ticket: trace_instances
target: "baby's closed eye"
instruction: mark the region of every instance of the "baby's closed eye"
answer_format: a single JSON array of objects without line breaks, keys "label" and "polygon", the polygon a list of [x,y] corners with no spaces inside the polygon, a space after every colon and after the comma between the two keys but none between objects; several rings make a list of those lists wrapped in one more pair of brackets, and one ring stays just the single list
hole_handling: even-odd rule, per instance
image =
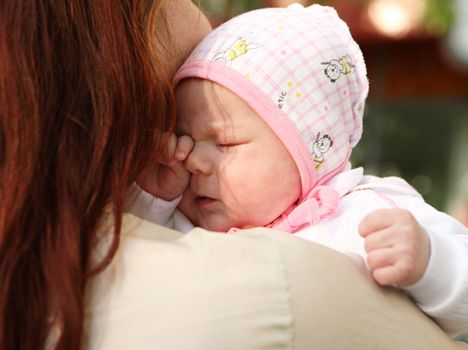
[{"label": "baby's closed eye", "polygon": [[219,149],[224,150],[230,149],[247,143],[247,142],[234,141],[234,140],[231,141],[225,140],[221,141],[216,142],[216,145]]},{"label": "baby's closed eye", "polygon": [[230,142],[221,142],[217,143],[217,146],[220,147],[233,147],[238,145],[238,143]]}]

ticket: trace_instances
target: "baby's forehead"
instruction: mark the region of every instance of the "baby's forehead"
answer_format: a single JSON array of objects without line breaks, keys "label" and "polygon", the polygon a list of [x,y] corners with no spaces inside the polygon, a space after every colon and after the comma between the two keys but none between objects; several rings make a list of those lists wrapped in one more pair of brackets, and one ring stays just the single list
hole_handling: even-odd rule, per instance
[{"label": "baby's forehead", "polygon": [[212,110],[223,106],[223,95],[221,90],[220,92],[220,85],[209,80],[197,78],[191,78],[183,80],[176,85],[175,90],[176,101],[178,108],[183,107],[186,109],[207,110]]},{"label": "baby's forehead", "polygon": [[213,108],[213,106],[207,106],[204,104],[197,104],[192,101],[186,101],[185,103],[193,105],[186,108],[181,108],[177,116],[176,123],[176,133],[181,134],[187,134],[199,136],[208,137],[227,132],[240,128],[240,120],[227,111],[220,110],[219,108]]}]

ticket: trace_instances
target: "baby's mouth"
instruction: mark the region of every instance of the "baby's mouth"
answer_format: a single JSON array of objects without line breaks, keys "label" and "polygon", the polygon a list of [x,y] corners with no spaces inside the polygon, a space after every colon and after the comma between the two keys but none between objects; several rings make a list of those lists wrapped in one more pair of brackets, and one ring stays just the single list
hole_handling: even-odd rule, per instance
[{"label": "baby's mouth", "polygon": [[196,196],[195,201],[196,206],[201,209],[211,205],[218,201],[217,200],[213,198],[205,196]]}]

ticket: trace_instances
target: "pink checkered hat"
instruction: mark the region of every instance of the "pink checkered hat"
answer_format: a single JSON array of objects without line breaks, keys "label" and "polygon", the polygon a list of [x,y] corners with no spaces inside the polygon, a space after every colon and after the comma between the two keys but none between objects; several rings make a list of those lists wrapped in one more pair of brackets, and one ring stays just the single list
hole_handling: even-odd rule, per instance
[{"label": "pink checkered hat", "polygon": [[297,3],[286,8],[266,8],[245,13],[230,20],[217,28],[200,43],[177,73],[175,79],[175,84],[186,78],[195,77],[213,81],[229,89],[241,98],[267,122],[287,148],[297,164],[301,176],[302,192],[301,198],[305,198],[313,188],[326,182],[331,177],[344,169],[352,149],[361,137],[363,112],[368,90],[365,65],[361,51],[351,36],[348,27],[338,16],[333,8],[314,5],[305,8]]}]

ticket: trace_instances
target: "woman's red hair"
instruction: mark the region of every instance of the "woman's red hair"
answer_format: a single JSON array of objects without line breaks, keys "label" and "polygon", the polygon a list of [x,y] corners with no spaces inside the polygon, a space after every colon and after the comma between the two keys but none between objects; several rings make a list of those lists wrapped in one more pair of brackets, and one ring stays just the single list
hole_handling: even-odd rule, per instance
[{"label": "woman's red hair", "polygon": [[[162,0],[116,1],[61,0],[57,1],[27,1],[7,0],[0,3],[0,349],[43,349],[53,327],[60,332],[53,348],[71,350],[80,348],[83,324],[83,298],[86,279],[110,263],[117,246],[126,195],[137,174],[154,154],[162,150],[161,132],[173,127],[173,103],[169,77],[154,53],[163,52],[167,29],[162,10]],[[98,232],[107,208],[113,214],[115,229],[112,244],[107,257],[97,266],[90,266],[90,253],[97,242]]]}]

